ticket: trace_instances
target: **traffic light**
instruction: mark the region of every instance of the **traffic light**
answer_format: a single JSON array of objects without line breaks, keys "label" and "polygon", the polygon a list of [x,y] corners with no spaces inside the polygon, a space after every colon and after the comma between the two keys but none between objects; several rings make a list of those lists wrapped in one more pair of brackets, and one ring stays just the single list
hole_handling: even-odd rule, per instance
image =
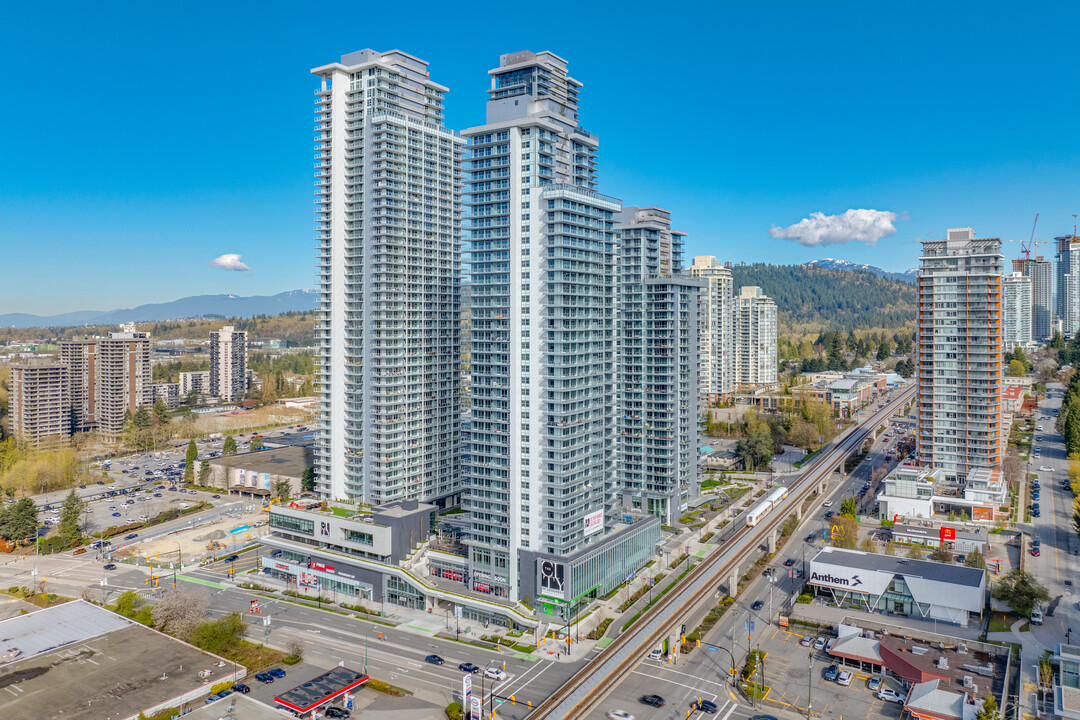
[{"label": "traffic light", "polygon": [[684,622],[681,626],[681,635],[685,635],[686,633],[686,625]]},{"label": "traffic light", "polygon": [[682,635],[681,638],[681,643],[684,644],[685,644],[686,640],[685,635]]},{"label": "traffic light", "polygon": [[511,695],[510,698],[512,705],[516,705],[516,700],[514,695]]},{"label": "traffic light", "polygon": [[697,641],[696,639],[696,646],[700,648],[701,642],[699,638]]}]

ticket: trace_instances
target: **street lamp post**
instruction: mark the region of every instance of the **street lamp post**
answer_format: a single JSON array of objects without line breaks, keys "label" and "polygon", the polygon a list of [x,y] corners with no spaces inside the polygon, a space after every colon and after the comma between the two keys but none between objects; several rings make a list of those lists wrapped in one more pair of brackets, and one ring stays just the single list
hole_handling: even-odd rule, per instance
[{"label": "street lamp post", "polygon": [[813,651],[808,654],[809,658],[808,685],[808,697],[807,716],[807,720],[810,720],[811,716],[812,700],[812,674],[814,663]]},{"label": "street lamp post", "polygon": [[173,587],[175,590],[176,584],[176,575],[177,567],[182,564],[182,560],[181,547],[179,541],[173,541],[176,545],[177,549],[177,562],[173,569]]},{"label": "street lamp post", "polygon": [[376,630],[376,627],[372,627],[365,633],[364,662],[364,674],[367,675],[368,673],[368,643],[371,632]]}]

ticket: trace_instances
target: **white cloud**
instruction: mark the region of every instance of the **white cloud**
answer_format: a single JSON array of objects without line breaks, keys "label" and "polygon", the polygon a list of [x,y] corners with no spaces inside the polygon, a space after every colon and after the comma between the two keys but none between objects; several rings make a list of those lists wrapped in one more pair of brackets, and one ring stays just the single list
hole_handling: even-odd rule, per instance
[{"label": "white cloud", "polygon": [[223,254],[209,262],[208,266],[217,267],[230,271],[251,271],[250,267],[241,261],[242,256],[239,254]]},{"label": "white cloud", "polygon": [[850,209],[840,215],[826,215],[820,212],[813,213],[799,222],[784,228],[774,225],[769,229],[772,238],[794,240],[805,246],[811,247],[845,243],[853,241],[861,241],[869,245],[876,245],[878,240],[897,233],[894,221],[906,219],[890,211],[879,211],[872,209]]}]

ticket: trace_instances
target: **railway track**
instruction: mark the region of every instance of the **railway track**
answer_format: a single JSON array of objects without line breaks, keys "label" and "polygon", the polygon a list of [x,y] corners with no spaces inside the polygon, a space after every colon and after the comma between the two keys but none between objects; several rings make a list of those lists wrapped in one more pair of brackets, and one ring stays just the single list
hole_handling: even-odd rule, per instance
[{"label": "railway track", "polygon": [[[759,544],[781,525],[792,509],[803,502],[821,483],[823,473],[827,474],[852,451],[857,450],[874,429],[913,396],[915,387],[904,390],[887,405],[839,441],[837,445],[812,462],[796,483],[792,483],[787,500],[780,503],[778,512],[771,513],[755,526],[744,526],[724,541],[725,547],[698,565],[688,576],[683,586],[663,597],[637,622],[636,627],[623,634],[596,659],[587,664],[528,715],[529,720],[582,718],[610,691],[612,679],[623,676],[639,664],[648,648],[656,646],[665,635],[669,634],[676,617],[685,617],[713,594],[717,583],[734,568],[747,564],[745,551]],[[745,540],[744,552],[737,552]]]}]

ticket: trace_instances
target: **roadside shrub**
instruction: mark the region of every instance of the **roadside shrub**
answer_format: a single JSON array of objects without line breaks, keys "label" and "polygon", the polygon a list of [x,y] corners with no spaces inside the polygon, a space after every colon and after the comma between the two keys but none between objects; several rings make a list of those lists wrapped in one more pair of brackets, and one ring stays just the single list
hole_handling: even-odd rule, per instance
[{"label": "roadside shrub", "polygon": [[446,706],[445,711],[448,720],[461,720],[463,713],[462,706],[458,702],[453,702]]}]

